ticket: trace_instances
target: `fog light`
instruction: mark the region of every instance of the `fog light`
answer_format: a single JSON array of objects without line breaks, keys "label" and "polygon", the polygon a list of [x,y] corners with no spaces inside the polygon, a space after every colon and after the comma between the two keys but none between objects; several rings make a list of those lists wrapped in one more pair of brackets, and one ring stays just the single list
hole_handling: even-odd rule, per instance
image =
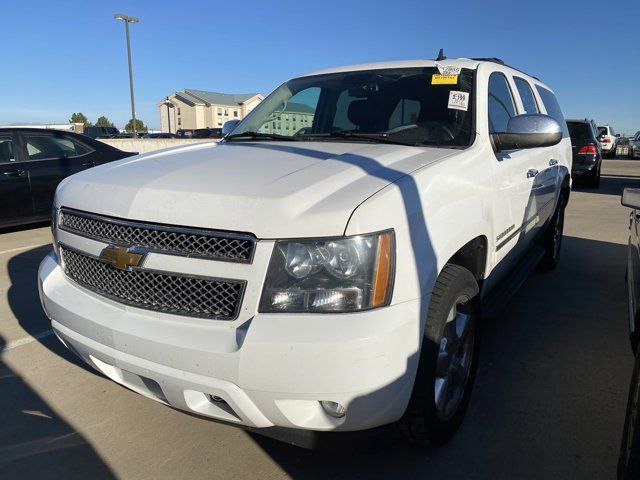
[{"label": "fog light", "polygon": [[330,401],[319,401],[324,410],[330,415],[335,418],[340,418],[344,417],[346,413],[346,409],[340,404],[336,402]]}]

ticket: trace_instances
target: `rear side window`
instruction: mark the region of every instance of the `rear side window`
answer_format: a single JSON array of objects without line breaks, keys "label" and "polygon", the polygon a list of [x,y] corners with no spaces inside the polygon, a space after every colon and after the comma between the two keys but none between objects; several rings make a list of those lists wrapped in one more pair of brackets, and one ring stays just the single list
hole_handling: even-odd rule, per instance
[{"label": "rear side window", "polygon": [[574,140],[592,140],[592,131],[589,124],[584,122],[567,122],[568,127],[571,139]]},{"label": "rear side window", "polygon": [[15,161],[13,146],[12,138],[12,134],[11,133],[7,134],[0,134],[0,163],[13,162]]},{"label": "rear side window", "polygon": [[54,134],[48,133],[25,133],[24,136],[29,160],[59,159],[79,157],[90,153],[94,151],[92,148],[66,135],[56,133]]},{"label": "rear side window", "polygon": [[539,110],[533,92],[529,83],[524,79],[519,77],[515,77],[514,80],[523,104],[525,112],[531,114],[539,113]]},{"label": "rear side window", "polygon": [[555,119],[560,125],[563,130],[563,136],[568,138],[569,132],[566,123],[559,104],[555,95],[550,91],[538,85],[536,85],[537,90],[541,98],[546,110],[548,115]]},{"label": "rear side window", "polygon": [[489,123],[490,133],[497,133],[506,132],[509,119],[515,116],[516,112],[512,94],[506,77],[502,74],[497,72],[492,74],[489,81],[488,98]]}]

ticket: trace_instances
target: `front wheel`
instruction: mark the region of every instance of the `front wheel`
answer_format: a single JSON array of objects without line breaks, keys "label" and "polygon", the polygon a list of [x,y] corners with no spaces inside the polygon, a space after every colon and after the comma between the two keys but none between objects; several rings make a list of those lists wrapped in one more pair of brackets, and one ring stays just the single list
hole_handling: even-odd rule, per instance
[{"label": "front wheel", "polygon": [[418,368],[410,402],[400,424],[402,432],[411,443],[423,446],[432,446],[444,444],[457,430],[461,423],[469,401],[477,367],[479,340],[477,298],[479,291],[475,278],[467,269],[448,263],[438,277],[430,301]]}]

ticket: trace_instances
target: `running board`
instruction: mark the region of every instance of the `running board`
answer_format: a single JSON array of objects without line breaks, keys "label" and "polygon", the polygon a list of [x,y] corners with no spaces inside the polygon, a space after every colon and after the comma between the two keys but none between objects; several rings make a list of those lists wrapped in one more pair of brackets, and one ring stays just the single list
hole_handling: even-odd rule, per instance
[{"label": "running board", "polygon": [[529,276],[534,271],[545,254],[545,250],[542,246],[537,245],[528,252],[519,262],[509,275],[502,280],[483,300],[482,305],[482,315],[486,318],[492,318],[498,316],[507,305]]}]

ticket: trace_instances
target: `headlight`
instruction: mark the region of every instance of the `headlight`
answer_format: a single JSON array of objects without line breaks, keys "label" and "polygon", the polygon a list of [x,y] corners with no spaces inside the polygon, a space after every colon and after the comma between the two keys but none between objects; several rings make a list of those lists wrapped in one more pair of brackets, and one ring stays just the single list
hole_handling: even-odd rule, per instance
[{"label": "headlight", "polygon": [[381,233],[337,238],[278,241],[275,246],[268,270],[260,304],[259,311],[264,313],[283,312],[350,312],[364,310],[388,305],[390,301],[394,274],[394,260],[395,248],[393,230]]}]

